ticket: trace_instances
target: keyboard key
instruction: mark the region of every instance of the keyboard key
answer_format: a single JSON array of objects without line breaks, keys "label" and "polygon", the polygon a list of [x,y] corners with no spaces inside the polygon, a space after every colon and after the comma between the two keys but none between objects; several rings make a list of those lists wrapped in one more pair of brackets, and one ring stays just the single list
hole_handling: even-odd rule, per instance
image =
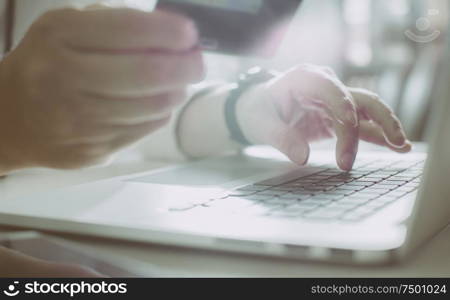
[{"label": "keyboard key", "polygon": [[307,204],[311,203],[312,204],[319,204],[321,205],[329,203],[333,201],[333,200],[325,198],[315,197],[308,198],[310,199],[300,201],[300,203],[305,204],[305,203]]},{"label": "keyboard key", "polygon": [[280,199],[301,201],[309,199],[315,195],[310,194],[306,194],[304,195],[300,193],[300,194],[295,193],[293,192],[289,192],[291,193],[284,194],[278,197],[280,198]]},{"label": "keyboard key", "polygon": [[[305,171],[301,169],[295,171],[265,180],[256,183],[257,185],[272,186],[277,186],[282,184],[287,183],[292,181],[303,177],[309,176],[311,175],[304,175]],[[318,168],[317,167],[317,171],[314,174],[319,172],[323,170]]]},{"label": "keyboard key", "polygon": [[290,212],[294,212],[298,214],[304,214],[312,212],[317,210],[321,208],[320,206],[312,207],[292,206],[294,207],[291,207],[285,208],[283,209]]},{"label": "keyboard key", "polygon": [[279,197],[275,197],[268,200],[262,201],[264,203],[278,205],[289,205],[298,201],[300,200],[296,199],[284,199]]},{"label": "keyboard key", "polygon": [[386,179],[390,177],[390,175],[384,174],[372,174],[368,175],[361,178],[373,180],[379,180],[377,181],[384,179]]},{"label": "keyboard key", "polygon": [[286,206],[286,204],[282,202],[258,202],[257,205],[260,206],[272,209],[280,209]]},{"label": "keyboard key", "polygon": [[291,204],[286,207],[286,210],[305,209],[311,209],[316,208],[320,206],[320,203],[318,202],[313,202],[299,201],[301,202],[296,202]]},{"label": "keyboard key", "polygon": [[293,190],[302,188],[303,187],[308,184],[303,183],[299,183],[293,182],[291,183],[289,183],[283,184],[283,187],[289,188]]},{"label": "keyboard key", "polygon": [[391,191],[399,187],[399,185],[390,184],[386,184],[381,183],[374,185],[369,188],[371,189],[367,189],[365,190],[374,191],[382,191],[380,192],[387,191],[385,192]]},{"label": "keyboard key", "polygon": [[323,192],[326,190],[322,187],[318,186],[307,186],[309,187],[304,187],[304,189],[305,191],[314,193],[317,192]]},{"label": "keyboard key", "polygon": [[393,189],[389,188],[381,187],[372,186],[372,187],[367,188],[362,191],[361,192],[361,193],[376,194],[380,195],[385,194],[391,191]]},{"label": "keyboard key", "polygon": [[336,187],[340,185],[344,184],[344,182],[338,182],[328,181],[329,180],[322,182],[319,184],[323,187]]},{"label": "keyboard key", "polygon": [[315,193],[311,191],[302,190],[298,189],[300,190],[295,190],[290,192],[289,194],[294,194],[299,196],[300,197],[304,196],[303,197],[311,196]]},{"label": "keyboard key", "polygon": [[291,182],[294,183],[312,183],[317,182],[322,180],[320,178],[304,177],[302,178],[297,179]]},{"label": "keyboard key", "polygon": [[347,205],[355,207],[363,204],[369,201],[370,199],[352,198],[348,197],[346,198],[345,198],[338,200],[335,202],[336,204]]},{"label": "keyboard key", "polygon": [[271,196],[273,197],[282,195],[288,193],[285,191],[278,191],[269,189],[267,190],[261,191],[256,194],[258,195]]},{"label": "keyboard key", "polygon": [[379,197],[381,195],[375,194],[364,194],[356,193],[352,195],[345,198],[343,199],[347,199],[350,201],[365,201],[372,200]]},{"label": "keyboard key", "polygon": [[326,205],[324,205],[325,208],[330,209],[335,209],[343,212],[354,208],[360,204],[351,203],[347,203],[343,202],[336,201],[338,202],[332,202]]},{"label": "keyboard key", "polygon": [[329,193],[342,195],[347,196],[349,196],[357,192],[353,189],[342,188],[340,187],[336,189],[329,192]]},{"label": "keyboard key", "polygon": [[413,177],[407,176],[399,176],[395,175],[391,177],[388,179],[394,181],[398,181],[396,180],[400,181],[410,181],[414,178]]},{"label": "keyboard key", "polygon": [[370,184],[374,184],[379,182],[383,179],[379,179],[362,177],[363,178],[360,178],[352,182],[358,182]]},{"label": "keyboard key", "polygon": [[248,200],[251,200],[256,202],[269,200],[275,198],[272,196],[266,195],[255,194],[251,195],[239,196],[240,198]]},{"label": "keyboard key", "polygon": [[318,199],[316,198],[324,199],[332,201],[336,200],[341,199],[346,196],[339,194],[335,194],[331,193],[329,194],[321,194],[311,197],[311,199]]},{"label": "keyboard key", "polygon": [[270,190],[273,191],[278,191],[287,192],[291,191],[295,189],[295,187],[285,186],[278,186],[274,187],[271,187]]},{"label": "keyboard key", "polygon": [[358,186],[367,187],[373,184],[370,184],[372,183],[357,181],[352,181],[354,182],[347,183],[346,186]]},{"label": "keyboard key", "polygon": [[288,200],[296,200],[305,199],[309,197],[307,196],[302,197],[301,195],[300,195],[290,193],[284,194],[278,197],[281,199]]},{"label": "keyboard key", "polygon": [[383,181],[380,183],[387,185],[402,185],[407,183],[407,181],[401,180],[393,180],[390,178],[388,179]]}]

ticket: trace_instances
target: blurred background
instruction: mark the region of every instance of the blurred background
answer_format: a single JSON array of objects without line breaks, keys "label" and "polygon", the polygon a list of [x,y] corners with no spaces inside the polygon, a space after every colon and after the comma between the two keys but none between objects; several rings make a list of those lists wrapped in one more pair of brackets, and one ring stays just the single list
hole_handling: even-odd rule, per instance
[{"label": "blurred background", "polygon": [[[445,47],[448,35],[450,0],[304,0],[302,5],[277,56],[269,60],[253,59],[211,54],[206,55],[209,73],[208,79],[235,81],[237,74],[255,65],[281,70],[285,70],[301,63],[308,63],[332,66],[347,85],[367,88],[380,94],[384,101],[393,107],[403,122],[411,141],[427,140],[431,104],[438,98],[436,86],[439,72],[446,53]],[[51,6],[84,5],[99,2],[131,6],[146,10],[153,10],[157,0],[109,0],[105,1],[91,0],[16,0],[17,6],[34,4],[36,17]],[[33,20],[21,20],[22,28],[16,28],[16,37],[22,36]],[[450,79],[445,80],[450,84]]]}]

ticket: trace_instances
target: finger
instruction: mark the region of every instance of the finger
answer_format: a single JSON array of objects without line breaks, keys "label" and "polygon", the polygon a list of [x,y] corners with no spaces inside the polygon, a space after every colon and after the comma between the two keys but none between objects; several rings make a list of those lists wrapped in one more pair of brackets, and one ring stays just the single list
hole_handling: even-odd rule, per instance
[{"label": "finger", "polygon": [[185,17],[172,13],[160,11],[148,12],[127,8],[95,9],[82,10],[67,8],[48,12],[38,20],[34,29],[41,30],[52,37],[63,41],[70,47],[85,51],[96,51],[114,52],[144,50],[152,49],[166,51],[186,51],[198,45],[198,34],[195,24]]},{"label": "finger", "polygon": [[64,75],[69,77],[72,82],[81,88],[88,90],[102,92],[113,92],[127,94],[133,93],[138,94],[160,93],[167,90],[194,83],[200,82],[204,78],[205,72],[202,53],[199,51],[194,51],[184,55],[135,55],[116,57],[112,56],[94,55],[81,55],[74,58],[70,66],[71,72]]},{"label": "finger", "polygon": [[359,127],[347,126],[336,120],[333,120],[333,124],[337,139],[336,150],[336,160],[339,167],[343,170],[348,171],[352,169],[356,156],[358,150],[359,140]]},{"label": "finger", "polygon": [[67,133],[61,132],[60,134],[66,137],[59,142],[50,144],[50,148],[44,156],[51,156],[56,157],[61,148],[64,147],[69,148],[68,152],[72,152],[76,155],[80,154],[95,157],[101,157],[110,153],[109,149],[109,145],[119,138],[128,135],[133,136],[132,132],[139,132],[143,131],[151,133],[164,126],[170,119],[170,113],[155,120],[132,124],[128,124],[97,122],[80,122],[77,127],[77,131]]},{"label": "finger", "polygon": [[111,161],[111,154],[125,147],[130,145],[165,125],[170,120],[170,116],[160,120],[129,126],[105,126],[101,128],[92,129],[89,133],[84,132],[84,136],[70,138],[62,143],[58,143],[58,147],[51,147],[37,157],[37,165],[51,168],[62,169],[75,169],[97,165],[103,165]]},{"label": "finger", "polygon": [[308,67],[300,67],[292,70],[276,79],[273,83],[275,88],[273,89],[274,93],[273,97],[280,98],[290,98],[293,96],[299,99],[307,98],[312,99],[317,99],[322,101],[328,105],[335,119],[349,126],[358,126],[358,118],[355,105],[354,105],[351,93],[347,89],[338,79],[330,75],[318,68]]},{"label": "finger", "polygon": [[366,115],[380,126],[383,130],[388,142],[395,146],[403,146],[407,140],[407,138],[400,122],[391,109],[379,99],[379,97],[375,94],[363,89],[350,88],[358,108],[362,113]]},{"label": "finger", "polygon": [[167,93],[148,97],[124,97],[90,93],[78,102],[79,109],[83,111],[79,112],[84,118],[89,120],[94,119],[96,124],[111,125],[121,125],[125,126],[134,125],[157,120],[167,117],[173,110],[187,99],[186,90],[175,90]]},{"label": "finger", "polygon": [[269,138],[269,144],[277,149],[287,156],[291,161],[297,164],[301,165],[305,165],[309,158],[310,153],[310,149],[306,139],[303,138],[300,131],[296,130],[295,128],[289,127],[285,124],[281,122],[277,124],[273,124],[271,134]]},{"label": "finger", "polygon": [[366,121],[361,121],[360,128],[360,139],[378,145],[386,147],[396,152],[401,153],[406,153],[412,151],[412,144],[407,140],[402,147],[395,147],[387,141],[382,128],[372,122]]}]

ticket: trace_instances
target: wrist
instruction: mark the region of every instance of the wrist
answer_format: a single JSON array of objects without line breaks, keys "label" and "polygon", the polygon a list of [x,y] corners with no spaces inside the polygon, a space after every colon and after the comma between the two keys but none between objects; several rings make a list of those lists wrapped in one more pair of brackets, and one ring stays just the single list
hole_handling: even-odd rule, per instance
[{"label": "wrist", "polygon": [[264,144],[264,140],[260,133],[258,129],[262,122],[265,122],[261,118],[263,110],[265,105],[263,95],[261,95],[261,89],[263,84],[259,84],[250,88],[245,92],[242,95],[237,103],[236,108],[236,115],[238,123],[241,129],[242,133],[245,137],[251,144],[256,145]]},{"label": "wrist", "polygon": [[265,99],[264,95],[260,93],[262,85],[263,86],[277,76],[275,72],[266,70],[259,67],[255,67],[250,69],[245,73],[240,74],[236,87],[230,93],[225,103],[225,117],[228,129],[230,133],[230,138],[243,146],[255,144],[259,144],[264,141],[258,135],[260,125],[262,120],[259,117],[264,115],[259,114],[260,106],[264,106],[264,103],[258,103],[263,99]]},{"label": "wrist", "polygon": [[224,104],[233,86],[226,83],[220,83],[217,87],[207,93],[197,97],[188,103],[178,116],[177,136],[179,148],[184,155],[190,158],[201,158],[225,153],[238,150],[235,143],[230,140],[230,135],[226,124],[224,110]]}]

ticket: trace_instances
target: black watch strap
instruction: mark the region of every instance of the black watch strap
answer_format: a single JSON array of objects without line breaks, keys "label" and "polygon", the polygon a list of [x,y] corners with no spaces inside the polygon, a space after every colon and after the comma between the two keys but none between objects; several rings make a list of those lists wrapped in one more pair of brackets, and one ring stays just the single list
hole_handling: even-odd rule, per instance
[{"label": "black watch strap", "polygon": [[236,111],[237,103],[241,97],[249,88],[253,86],[261,83],[266,82],[275,77],[275,74],[267,70],[263,69],[259,67],[255,67],[244,73],[239,76],[236,88],[231,91],[225,103],[225,116],[226,124],[228,128],[230,135],[231,139],[244,146],[248,146],[252,144],[248,140],[243,133],[237,119],[237,115]]}]

